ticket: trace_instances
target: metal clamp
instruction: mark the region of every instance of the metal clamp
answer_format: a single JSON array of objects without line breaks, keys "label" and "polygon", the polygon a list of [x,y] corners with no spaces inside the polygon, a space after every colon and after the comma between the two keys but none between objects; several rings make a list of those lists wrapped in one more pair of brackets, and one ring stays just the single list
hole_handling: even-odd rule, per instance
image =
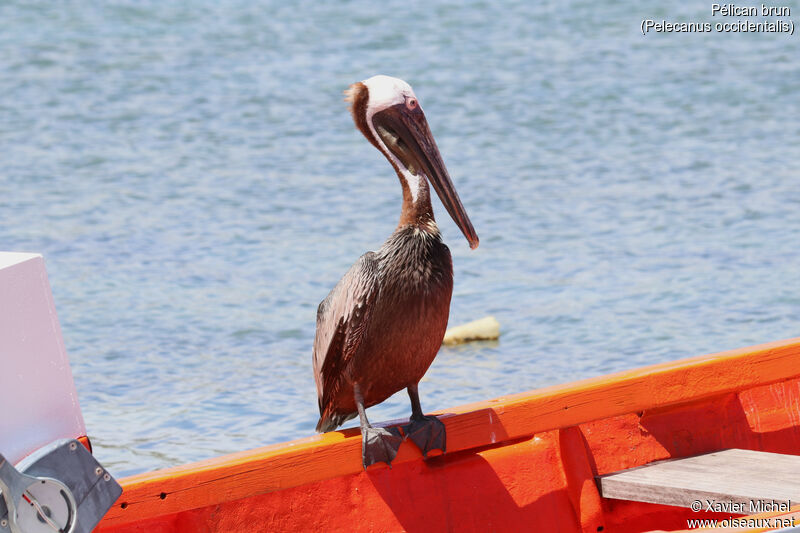
[{"label": "metal clamp", "polygon": [[122,488],[85,448],[74,439],[55,441],[31,455],[15,467],[0,454],[0,533],[90,533],[121,494]]}]

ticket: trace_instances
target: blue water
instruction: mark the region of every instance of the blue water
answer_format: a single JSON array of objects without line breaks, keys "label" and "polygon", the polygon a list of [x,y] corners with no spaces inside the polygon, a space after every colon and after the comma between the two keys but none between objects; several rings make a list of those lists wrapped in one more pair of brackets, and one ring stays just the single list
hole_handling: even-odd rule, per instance
[{"label": "blue water", "polygon": [[[433,206],[456,263],[451,325],[492,314],[502,323],[501,341],[443,348],[420,387],[423,407],[431,410],[672,359],[800,335],[800,37],[780,34],[639,34],[642,18],[710,21],[710,3],[695,0],[657,7],[635,2],[336,2],[224,2],[2,3],[0,15],[0,249],[44,253],[83,411],[98,458],[120,476],[310,435],[318,416],[311,367],[316,305],[360,254],[381,245],[399,217],[400,187],[387,162],[356,132],[341,95],[349,84],[380,72],[401,77],[415,86],[448,168],[482,241],[473,252],[438,202]],[[410,410],[404,393],[369,411],[373,420],[404,417]]]}]

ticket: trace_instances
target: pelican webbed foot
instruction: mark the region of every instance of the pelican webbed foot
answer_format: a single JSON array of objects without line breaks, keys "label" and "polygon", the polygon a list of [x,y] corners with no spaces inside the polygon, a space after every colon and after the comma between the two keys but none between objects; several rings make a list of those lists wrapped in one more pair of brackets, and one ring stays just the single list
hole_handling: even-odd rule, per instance
[{"label": "pelican webbed foot", "polygon": [[362,427],[362,460],[364,469],[373,464],[380,462],[385,462],[390,466],[396,455],[400,446],[404,440],[398,429],[394,427],[385,428],[377,427]]},{"label": "pelican webbed foot", "polygon": [[427,416],[423,415],[417,416],[412,415],[409,424],[402,426],[406,438],[411,439],[417,446],[425,457],[431,450],[438,449],[444,453],[446,450],[446,432],[444,424],[435,416]]}]

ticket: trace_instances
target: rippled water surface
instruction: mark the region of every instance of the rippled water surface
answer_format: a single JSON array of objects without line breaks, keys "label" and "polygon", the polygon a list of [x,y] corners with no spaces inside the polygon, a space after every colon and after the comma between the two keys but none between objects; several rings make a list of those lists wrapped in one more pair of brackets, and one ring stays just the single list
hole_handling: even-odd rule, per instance
[{"label": "rippled water surface", "polygon": [[[341,95],[348,84],[380,72],[402,77],[415,86],[446,163],[482,241],[473,252],[438,202],[433,206],[456,263],[451,325],[492,314],[503,324],[501,341],[443,348],[420,387],[424,409],[437,409],[656,362],[800,335],[800,37],[771,34],[640,35],[642,17],[710,21],[710,3],[690,1],[660,8],[636,2],[335,2],[242,2],[2,3],[0,15],[0,249],[44,253],[84,415],[99,458],[121,476],[309,435],[318,416],[310,362],[317,304],[361,253],[378,247],[393,229],[399,215],[400,187],[389,165],[355,130]],[[370,411],[373,420],[408,416],[408,399],[402,393]]]}]

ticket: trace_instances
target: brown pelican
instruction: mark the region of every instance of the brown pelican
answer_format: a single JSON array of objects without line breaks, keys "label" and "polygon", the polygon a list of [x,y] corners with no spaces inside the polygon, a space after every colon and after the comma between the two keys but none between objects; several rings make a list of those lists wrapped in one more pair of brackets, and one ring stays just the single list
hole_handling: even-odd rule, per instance
[{"label": "brown pelican", "polygon": [[[444,165],[422,109],[410,85],[400,79],[379,75],[354,84],[345,93],[357,128],[390,161],[402,185],[403,200],[399,225],[377,252],[367,252],[356,262],[318,306],[313,362],[320,414],[317,431],[330,431],[357,415],[361,418],[363,468],[380,461],[391,464],[402,441],[409,437],[426,456],[433,449],[446,450],[445,425],[435,417],[424,415],[420,406],[418,384],[439,351],[447,324],[453,283],[452,259],[448,248],[443,242],[433,216],[428,180],[433,186],[447,210],[474,250],[479,241]],[[401,429],[372,427],[364,410],[383,401],[403,388],[407,389],[412,405],[411,421]]]}]

